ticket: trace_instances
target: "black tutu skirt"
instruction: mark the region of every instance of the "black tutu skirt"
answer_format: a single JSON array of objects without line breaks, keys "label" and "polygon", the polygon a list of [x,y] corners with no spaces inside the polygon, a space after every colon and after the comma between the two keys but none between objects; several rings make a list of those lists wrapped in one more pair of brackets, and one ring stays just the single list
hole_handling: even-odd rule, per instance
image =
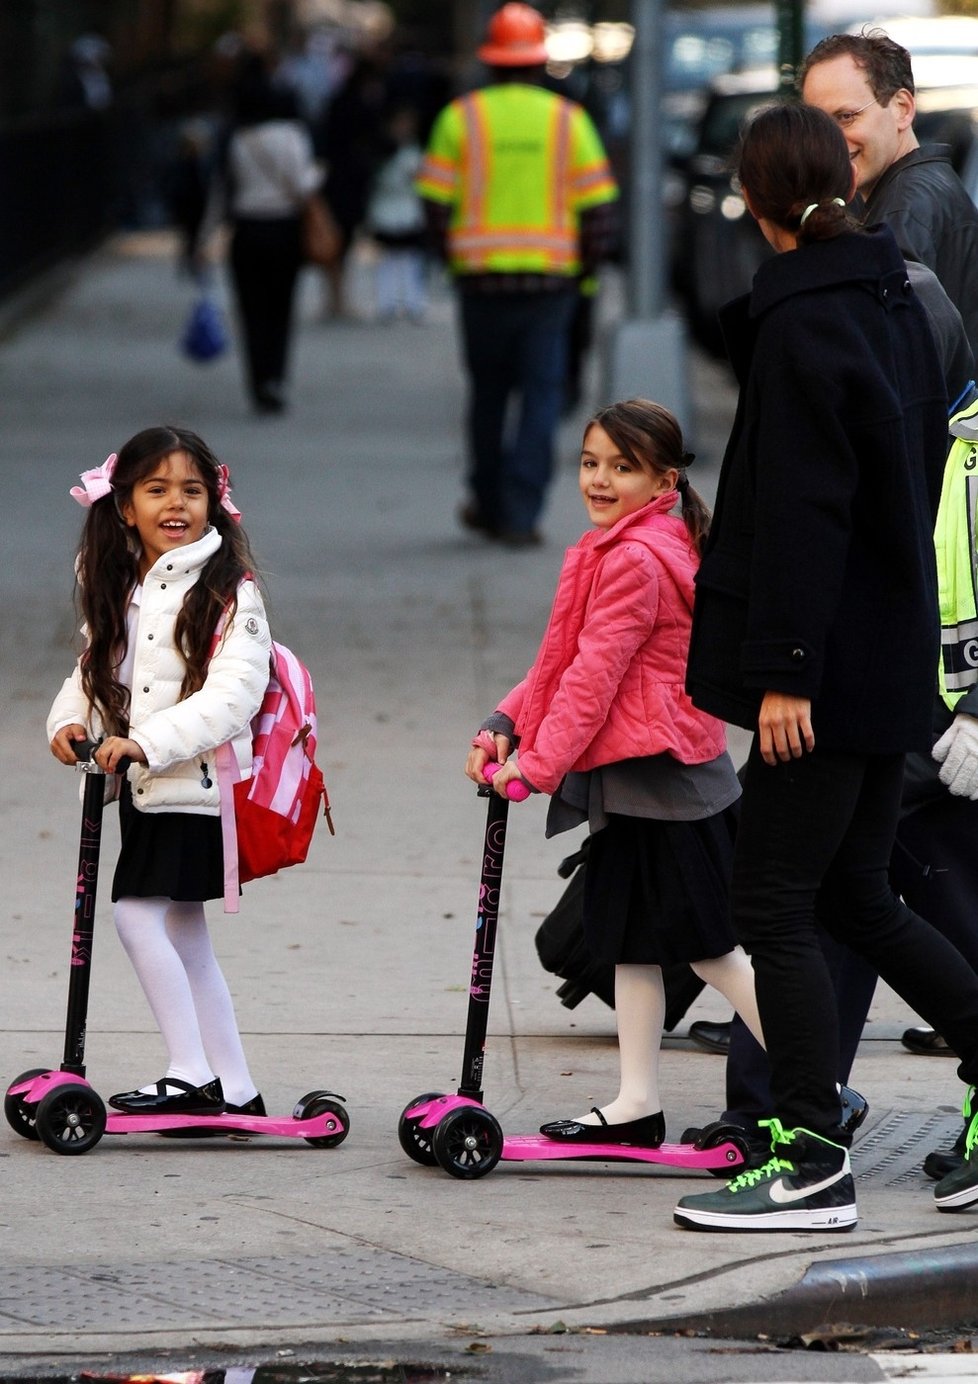
[{"label": "black tutu skirt", "polygon": [[145,813],[134,808],[129,782],[124,779],[120,801],[121,848],[113,880],[112,901],[127,897],[161,897],[179,901],[201,901],[224,897],[224,879],[222,833],[220,817],[179,812]]},{"label": "black tutu skirt", "polygon": [[737,811],[737,804],[713,816],[696,821],[667,821],[610,814],[607,826],[590,836],[585,878],[583,907],[585,938],[594,957],[601,962],[663,965],[714,958],[728,953],[736,944],[728,907]]}]

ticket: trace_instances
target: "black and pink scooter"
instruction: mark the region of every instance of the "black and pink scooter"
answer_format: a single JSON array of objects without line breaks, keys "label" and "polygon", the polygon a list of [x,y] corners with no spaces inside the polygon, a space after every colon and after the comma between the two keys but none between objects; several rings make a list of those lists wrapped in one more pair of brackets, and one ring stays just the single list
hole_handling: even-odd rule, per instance
[{"label": "black and pink scooter", "polygon": [[[410,1102],[399,1117],[398,1136],[402,1149],[413,1161],[426,1166],[437,1166],[458,1179],[476,1179],[487,1175],[501,1161],[567,1160],[658,1164],[727,1176],[744,1163],[749,1151],[741,1129],[715,1124],[701,1145],[663,1143],[658,1148],[578,1142],[562,1143],[540,1135],[505,1135],[497,1119],[483,1105],[482,1079],[509,802],[483,784],[478,794],[489,798],[462,1066],[462,1081],[455,1096],[428,1091]],[[509,799],[519,801],[530,795],[524,784],[514,779],[507,788]],[[499,767],[490,761],[484,771],[490,779]]]},{"label": "black and pink scooter", "polygon": [[80,741],[75,747],[79,771],[85,774],[63,1061],[59,1069],[34,1068],[19,1075],[6,1090],[3,1113],[12,1129],[27,1140],[40,1141],[53,1151],[67,1155],[87,1153],[107,1134],[161,1134],[188,1139],[222,1135],[245,1139],[257,1136],[300,1138],[314,1147],[333,1148],[345,1141],[351,1124],[341,1100],[328,1090],[313,1090],[298,1101],[290,1116],[222,1115],[160,1115],[107,1112],[104,1102],[85,1078],[84,1056],[104,794],[105,773],[91,757],[96,745]]}]

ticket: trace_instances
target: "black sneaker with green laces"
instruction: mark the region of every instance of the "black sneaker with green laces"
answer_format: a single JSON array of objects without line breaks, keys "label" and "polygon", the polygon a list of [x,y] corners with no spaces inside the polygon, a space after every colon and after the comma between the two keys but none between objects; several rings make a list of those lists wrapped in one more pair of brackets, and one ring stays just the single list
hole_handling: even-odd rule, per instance
[{"label": "black sneaker with green laces", "polygon": [[975,1103],[975,1087],[970,1087],[964,1099],[963,1114],[968,1127],[964,1142],[964,1159],[960,1166],[947,1173],[937,1184],[934,1190],[935,1203],[939,1211],[953,1212],[964,1209],[978,1201],[978,1108]]},{"label": "black sneaker with green laces", "polygon": [[802,1127],[785,1131],[777,1119],[758,1122],[771,1130],[772,1157],[761,1167],[745,1170],[718,1192],[681,1198],[673,1215],[679,1226],[696,1230],[784,1231],[799,1230],[850,1230],[858,1220],[848,1149]]}]

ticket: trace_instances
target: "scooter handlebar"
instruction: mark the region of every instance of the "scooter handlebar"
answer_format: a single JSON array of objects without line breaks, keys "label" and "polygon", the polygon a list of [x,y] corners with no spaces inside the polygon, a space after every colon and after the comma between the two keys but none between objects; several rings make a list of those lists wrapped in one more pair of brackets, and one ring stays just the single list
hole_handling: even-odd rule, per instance
[{"label": "scooter handlebar", "polygon": [[[86,739],[79,741],[72,741],[72,747],[77,759],[82,766],[91,766],[86,768],[82,772],[105,773],[95,762],[94,753],[100,742]],[[124,774],[133,762],[127,755],[119,760],[115,773]]]},{"label": "scooter handlebar", "polygon": [[[531,791],[522,780],[513,779],[506,784],[506,795],[509,800],[515,802],[524,801],[530,797]],[[490,781],[502,766],[496,761],[488,761],[484,767],[483,772],[485,777]]]}]

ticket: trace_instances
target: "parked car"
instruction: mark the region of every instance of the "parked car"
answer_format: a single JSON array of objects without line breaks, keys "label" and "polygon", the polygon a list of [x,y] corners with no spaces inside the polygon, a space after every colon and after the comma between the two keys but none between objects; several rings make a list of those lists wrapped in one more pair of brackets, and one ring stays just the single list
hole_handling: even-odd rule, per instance
[{"label": "parked car", "polygon": [[[696,146],[690,157],[675,162],[684,187],[673,229],[671,261],[673,287],[681,300],[692,336],[710,352],[723,353],[716,313],[724,303],[748,290],[758,266],[771,252],[752,217],[748,213],[730,163],[741,126],[756,110],[778,99],[776,69],[767,68],[715,78],[710,88],[707,103],[696,133]],[[914,69],[917,92],[917,115],[914,127],[920,142],[950,144],[953,165],[969,179],[969,191],[978,205],[978,58],[970,55],[914,55]]]}]

